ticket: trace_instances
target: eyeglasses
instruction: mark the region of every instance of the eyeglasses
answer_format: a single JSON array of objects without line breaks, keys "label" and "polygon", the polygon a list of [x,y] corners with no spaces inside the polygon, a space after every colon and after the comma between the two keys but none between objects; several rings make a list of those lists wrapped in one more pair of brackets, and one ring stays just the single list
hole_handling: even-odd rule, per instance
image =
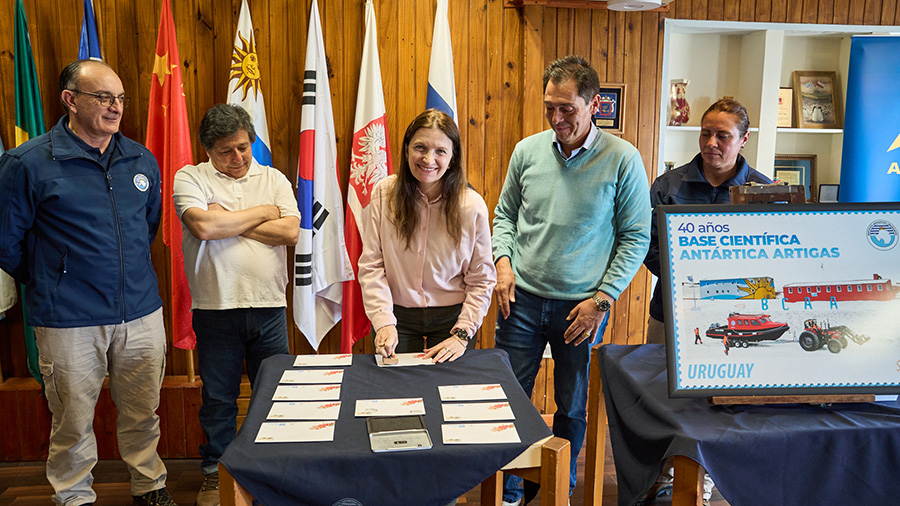
[{"label": "eyeglasses", "polygon": [[116,99],[121,103],[123,107],[127,107],[132,98],[125,95],[116,96],[106,93],[95,93],[72,89],[72,92],[91,96],[96,98],[101,105],[105,107],[109,107],[113,105]]}]

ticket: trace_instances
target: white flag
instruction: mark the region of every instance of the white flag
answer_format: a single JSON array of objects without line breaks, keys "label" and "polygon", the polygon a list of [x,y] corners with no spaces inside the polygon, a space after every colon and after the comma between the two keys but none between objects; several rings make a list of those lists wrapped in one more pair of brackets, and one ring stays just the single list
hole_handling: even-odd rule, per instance
[{"label": "white flag", "polygon": [[[358,224],[362,222],[365,208],[369,205],[372,187],[380,180],[393,172],[389,146],[382,83],[377,46],[377,26],[372,0],[366,0],[366,31],[363,49],[352,145],[352,155],[348,188],[346,240],[353,265],[354,273],[358,272],[358,261],[362,251],[362,243]],[[354,280],[346,284],[344,302],[346,316],[342,325],[341,351],[348,354],[351,350],[354,342],[370,332],[371,326],[364,310],[359,282]]]},{"label": "white flag", "polygon": [[451,39],[448,16],[448,0],[437,0],[437,6],[434,25],[426,101],[426,108],[432,108],[440,110],[448,114],[458,123],[452,49]]},{"label": "white flag", "polygon": [[252,146],[253,159],[261,165],[272,166],[272,161],[264,101],[260,82],[261,76],[259,61],[249,8],[246,0],[242,0],[242,4],[236,32],[230,69],[230,73],[228,86],[229,92],[227,103],[241,105],[250,115],[257,137]]},{"label": "white flag", "polygon": [[312,1],[309,25],[301,115],[301,127],[297,193],[298,204],[301,214],[301,227],[299,240],[295,250],[295,265],[293,311],[296,325],[306,337],[313,348],[317,349],[324,336],[341,318],[342,282],[353,279],[353,273],[344,240],[342,202],[337,175],[336,141],[324,46],[316,0]]}]

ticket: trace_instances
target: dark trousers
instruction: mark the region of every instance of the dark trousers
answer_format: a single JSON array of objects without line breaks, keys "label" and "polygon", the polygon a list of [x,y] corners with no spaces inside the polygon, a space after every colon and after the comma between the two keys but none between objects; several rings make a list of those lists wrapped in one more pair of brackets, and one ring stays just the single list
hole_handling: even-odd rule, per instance
[{"label": "dark trousers", "polygon": [[201,468],[205,474],[216,471],[219,458],[235,436],[241,378],[245,359],[252,389],[260,363],[270,356],[289,353],[285,307],[271,308],[246,308],[223,310],[193,310],[193,328],[197,338],[198,368],[202,382],[202,402],[199,412],[199,421],[208,441],[199,447],[202,458]]},{"label": "dark trousers", "polygon": [[[397,353],[407,353],[420,352],[427,348],[433,347],[451,336],[450,332],[457,321],[462,308],[462,303],[452,306],[417,308],[408,308],[395,305],[393,309],[397,322],[398,340]],[[476,346],[475,339],[470,339],[467,349],[472,349]]]}]

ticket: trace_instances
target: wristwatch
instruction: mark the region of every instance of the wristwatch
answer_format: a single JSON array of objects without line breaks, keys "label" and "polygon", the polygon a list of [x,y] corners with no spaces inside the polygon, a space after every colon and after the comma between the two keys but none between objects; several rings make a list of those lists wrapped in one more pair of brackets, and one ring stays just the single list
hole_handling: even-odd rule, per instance
[{"label": "wristwatch", "polygon": [[472,336],[468,335],[467,331],[464,329],[457,329],[453,334],[457,337],[462,340],[466,343],[468,344],[471,339]]},{"label": "wristwatch", "polygon": [[611,304],[607,299],[600,297],[595,293],[591,298],[597,307],[598,310],[602,312],[608,312],[611,308]]}]

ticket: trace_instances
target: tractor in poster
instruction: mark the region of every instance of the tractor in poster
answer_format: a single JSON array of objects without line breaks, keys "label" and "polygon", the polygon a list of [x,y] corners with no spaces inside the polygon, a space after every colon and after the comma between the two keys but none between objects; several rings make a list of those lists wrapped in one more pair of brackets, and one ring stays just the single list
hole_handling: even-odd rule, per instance
[{"label": "tractor in poster", "polygon": [[799,344],[806,351],[814,351],[826,347],[832,353],[838,353],[844,348],[848,347],[848,341],[851,340],[860,346],[871,338],[854,332],[846,326],[839,326],[829,327],[827,321],[821,327],[816,319],[807,319],[804,323],[804,329],[799,338]]}]

